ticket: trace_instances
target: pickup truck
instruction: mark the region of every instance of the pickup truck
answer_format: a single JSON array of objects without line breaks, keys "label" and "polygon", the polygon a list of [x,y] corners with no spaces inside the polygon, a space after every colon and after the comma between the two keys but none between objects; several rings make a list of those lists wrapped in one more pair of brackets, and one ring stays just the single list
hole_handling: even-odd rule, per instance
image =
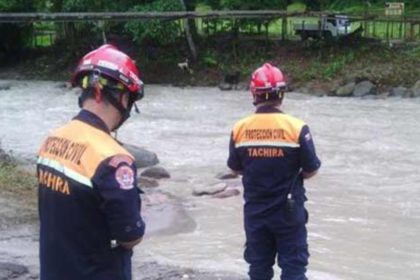
[{"label": "pickup truck", "polygon": [[351,33],[351,23],[346,15],[332,14],[328,15],[322,15],[320,19],[317,24],[306,23],[303,21],[300,23],[295,23],[293,26],[296,34],[300,36],[302,40],[306,40],[307,38],[322,39],[327,39],[338,38],[336,37],[347,35]]}]

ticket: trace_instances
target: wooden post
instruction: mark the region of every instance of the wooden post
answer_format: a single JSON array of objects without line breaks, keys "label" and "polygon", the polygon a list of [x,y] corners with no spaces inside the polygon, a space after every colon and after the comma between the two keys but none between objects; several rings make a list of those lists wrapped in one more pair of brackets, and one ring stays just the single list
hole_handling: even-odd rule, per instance
[{"label": "wooden post", "polygon": [[293,25],[292,20],[289,20],[288,29],[288,35],[294,35]]},{"label": "wooden post", "polygon": [[265,23],[264,21],[265,32],[265,36],[266,46],[268,46],[269,38],[269,30],[268,32],[269,28],[269,23],[267,20]]},{"label": "wooden post", "polygon": [[416,38],[420,36],[420,24],[418,23],[417,22],[418,32]]},{"label": "wooden post", "polygon": [[370,36],[370,32],[369,28],[370,28],[369,22],[367,19],[365,22],[365,27],[366,31],[365,33],[365,37],[369,37]]},{"label": "wooden post", "polygon": [[414,39],[414,33],[413,24],[414,23],[410,22],[410,33],[409,31],[410,35],[409,33],[409,39],[412,40]]},{"label": "wooden post", "polygon": [[372,34],[373,32],[372,36],[376,38],[376,21],[373,21],[373,25]]},{"label": "wooden post", "polygon": [[400,22],[399,29],[399,38],[402,39],[403,37],[403,28],[404,20],[403,18]]},{"label": "wooden post", "polygon": [[391,21],[391,39],[395,38],[394,37],[394,21]]},{"label": "wooden post", "polygon": [[283,41],[287,39],[287,17],[286,15],[282,17],[282,35],[281,37]]}]

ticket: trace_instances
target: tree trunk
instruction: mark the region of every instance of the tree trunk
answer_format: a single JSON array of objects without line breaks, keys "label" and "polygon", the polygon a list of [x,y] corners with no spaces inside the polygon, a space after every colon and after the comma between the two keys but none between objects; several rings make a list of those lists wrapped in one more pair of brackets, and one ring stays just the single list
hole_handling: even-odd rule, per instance
[{"label": "tree trunk", "polygon": [[[188,20],[189,19],[183,19],[183,22],[186,36],[188,44],[191,54],[193,61],[196,61],[197,57],[197,53],[194,41],[189,27]],[[184,0],[180,0],[180,2],[185,11],[186,10],[186,6]]]}]

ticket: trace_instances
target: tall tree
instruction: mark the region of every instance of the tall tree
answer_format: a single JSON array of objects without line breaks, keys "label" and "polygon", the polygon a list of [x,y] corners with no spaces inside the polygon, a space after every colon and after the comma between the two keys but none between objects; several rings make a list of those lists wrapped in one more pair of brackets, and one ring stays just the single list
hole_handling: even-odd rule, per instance
[{"label": "tall tree", "polygon": [[[10,23],[0,23],[0,61],[16,59],[20,56],[21,52],[27,44],[31,42],[33,29],[32,24]],[[14,1],[4,0],[0,0],[0,12],[31,12],[35,11],[35,1],[16,0]]]}]

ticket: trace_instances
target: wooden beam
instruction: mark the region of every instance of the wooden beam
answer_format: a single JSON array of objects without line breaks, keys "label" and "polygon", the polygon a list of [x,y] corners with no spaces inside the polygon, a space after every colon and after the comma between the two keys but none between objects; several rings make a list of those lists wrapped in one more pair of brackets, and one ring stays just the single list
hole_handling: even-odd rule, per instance
[{"label": "wooden beam", "polygon": [[[189,19],[197,18],[214,19],[239,18],[268,18],[299,17],[318,17],[322,15],[328,15],[333,13],[325,12],[289,12],[282,10],[264,10],[244,11],[232,10],[230,11],[210,11],[204,12],[186,11],[164,12],[91,12],[51,13],[0,13],[0,23],[5,22],[20,22],[27,23],[43,21],[63,22],[94,21],[102,20],[103,21],[130,21],[134,20],[138,21],[151,20],[155,19],[160,20],[166,20]],[[408,16],[404,19],[400,18],[393,18],[382,16],[375,14],[359,15],[349,15],[348,18],[351,21],[365,21],[365,20],[381,22],[398,22],[402,21],[409,22],[420,22],[420,16]]]},{"label": "wooden beam", "polygon": [[[47,21],[63,22],[86,21],[95,21],[99,20],[114,21],[143,20],[159,19],[164,20],[172,20],[184,18],[250,18],[254,17],[267,18],[277,18],[287,14],[287,11],[277,10],[263,10],[259,11],[219,11],[197,12],[188,11],[170,12],[97,12],[75,13],[0,13],[0,22],[24,22]],[[298,13],[302,15],[304,13]]]}]

